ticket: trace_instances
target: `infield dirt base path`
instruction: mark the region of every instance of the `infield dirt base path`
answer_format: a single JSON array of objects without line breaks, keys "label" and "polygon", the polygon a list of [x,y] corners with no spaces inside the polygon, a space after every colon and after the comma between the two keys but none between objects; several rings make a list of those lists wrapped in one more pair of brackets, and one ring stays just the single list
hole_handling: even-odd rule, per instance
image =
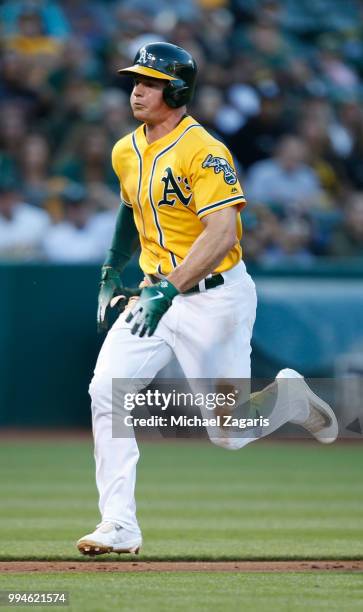
[{"label": "infield dirt base path", "polygon": [[0,562],[0,573],[16,573],[21,572],[28,573],[41,572],[39,573],[59,572],[159,572],[274,572],[278,573],[291,572],[328,571],[334,572],[347,571],[363,572],[363,560],[351,561],[347,560],[339,561],[260,561],[217,561],[213,562],[193,561],[178,561],[172,562],[164,561],[160,562],[148,561],[117,562],[109,561],[102,562],[90,560],[77,562],[63,561],[46,562],[28,561],[18,561]]}]

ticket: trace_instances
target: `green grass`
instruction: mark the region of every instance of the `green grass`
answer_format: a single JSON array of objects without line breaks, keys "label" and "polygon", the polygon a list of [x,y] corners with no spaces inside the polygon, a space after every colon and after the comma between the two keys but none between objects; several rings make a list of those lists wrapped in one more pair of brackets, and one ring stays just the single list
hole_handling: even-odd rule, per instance
[{"label": "green grass", "polygon": [[[313,611],[340,612],[348,612],[362,610],[363,594],[363,583],[361,574],[273,574],[171,573],[123,574],[112,573],[108,574],[59,574],[27,575],[17,574],[0,577],[0,590],[68,591],[70,603],[70,611],[93,612],[123,610],[171,611],[198,610],[260,612],[304,612],[308,609]],[[61,609],[42,606],[42,610]]]},{"label": "green grass", "polygon": [[[318,444],[256,443],[238,452],[227,452],[208,443],[178,442],[142,444],[137,483],[138,514],[144,537],[144,547],[140,559],[226,559],[361,558],[363,554],[363,512],[362,448],[357,445],[324,447]],[[0,449],[0,559],[81,559],[73,543],[81,536],[90,531],[99,520],[95,487],[92,445],[87,442],[49,442],[3,443]]]},{"label": "green grass", "polygon": [[[137,483],[138,512],[145,539],[142,559],[223,559],[362,558],[363,545],[363,487],[361,475],[362,451],[359,446],[331,446],[258,443],[233,454],[207,444],[185,443],[142,444]],[[0,574],[0,590],[69,591],[71,611],[92,611],[135,610],[162,611],[197,610],[263,612],[343,611],[361,610],[363,605],[363,574],[343,573],[264,574],[260,573],[118,573],[89,572],[69,574]],[[74,546],[74,541],[93,527],[98,520],[92,449],[90,442],[19,442],[0,446],[0,556],[1,560],[22,559],[80,559],[92,565],[93,560],[80,557]]]}]

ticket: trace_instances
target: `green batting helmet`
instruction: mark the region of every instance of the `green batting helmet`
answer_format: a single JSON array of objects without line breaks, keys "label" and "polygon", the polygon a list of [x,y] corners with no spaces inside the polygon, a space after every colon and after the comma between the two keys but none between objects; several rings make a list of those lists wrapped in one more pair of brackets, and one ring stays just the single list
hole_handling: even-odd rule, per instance
[{"label": "green batting helmet", "polygon": [[163,96],[165,101],[170,107],[175,108],[180,107],[190,102],[193,96],[197,70],[196,62],[190,54],[184,49],[173,44],[162,42],[154,42],[146,45],[140,48],[135,57],[133,66],[119,70],[119,74],[130,75],[139,74],[150,77],[159,79],[163,79],[168,81],[163,91]]}]

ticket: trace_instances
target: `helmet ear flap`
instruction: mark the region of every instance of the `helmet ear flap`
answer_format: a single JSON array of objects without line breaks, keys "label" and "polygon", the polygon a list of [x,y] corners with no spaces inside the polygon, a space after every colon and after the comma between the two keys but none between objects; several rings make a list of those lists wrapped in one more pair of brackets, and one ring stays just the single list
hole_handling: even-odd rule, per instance
[{"label": "helmet ear flap", "polygon": [[177,79],[168,82],[163,91],[163,97],[167,105],[173,108],[177,108],[187,103],[189,92],[189,88],[185,82],[181,79]]}]

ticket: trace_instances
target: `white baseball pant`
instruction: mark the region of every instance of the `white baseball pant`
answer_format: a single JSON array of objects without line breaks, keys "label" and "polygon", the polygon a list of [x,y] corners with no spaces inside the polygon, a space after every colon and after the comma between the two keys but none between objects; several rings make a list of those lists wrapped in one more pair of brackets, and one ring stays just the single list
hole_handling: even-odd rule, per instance
[{"label": "white baseball pant", "polygon": [[[96,480],[99,493],[99,508],[103,521],[113,521],[136,533],[140,532],[136,517],[135,493],[136,467],[139,456],[139,450],[133,433],[127,437],[112,437],[112,378],[134,380],[133,392],[138,392],[154,379],[160,370],[176,357],[187,379],[250,379],[250,365],[251,339],[256,310],[256,297],[255,286],[242,261],[237,266],[223,274],[224,284],[204,292],[177,296],[161,320],[153,336],[141,338],[130,333],[131,324],[125,323],[125,314],[121,314],[109,332],[101,349],[90,388],[92,403],[92,419],[95,448]],[[252,439],[248,439],[239,443],[240,448]]]}]

